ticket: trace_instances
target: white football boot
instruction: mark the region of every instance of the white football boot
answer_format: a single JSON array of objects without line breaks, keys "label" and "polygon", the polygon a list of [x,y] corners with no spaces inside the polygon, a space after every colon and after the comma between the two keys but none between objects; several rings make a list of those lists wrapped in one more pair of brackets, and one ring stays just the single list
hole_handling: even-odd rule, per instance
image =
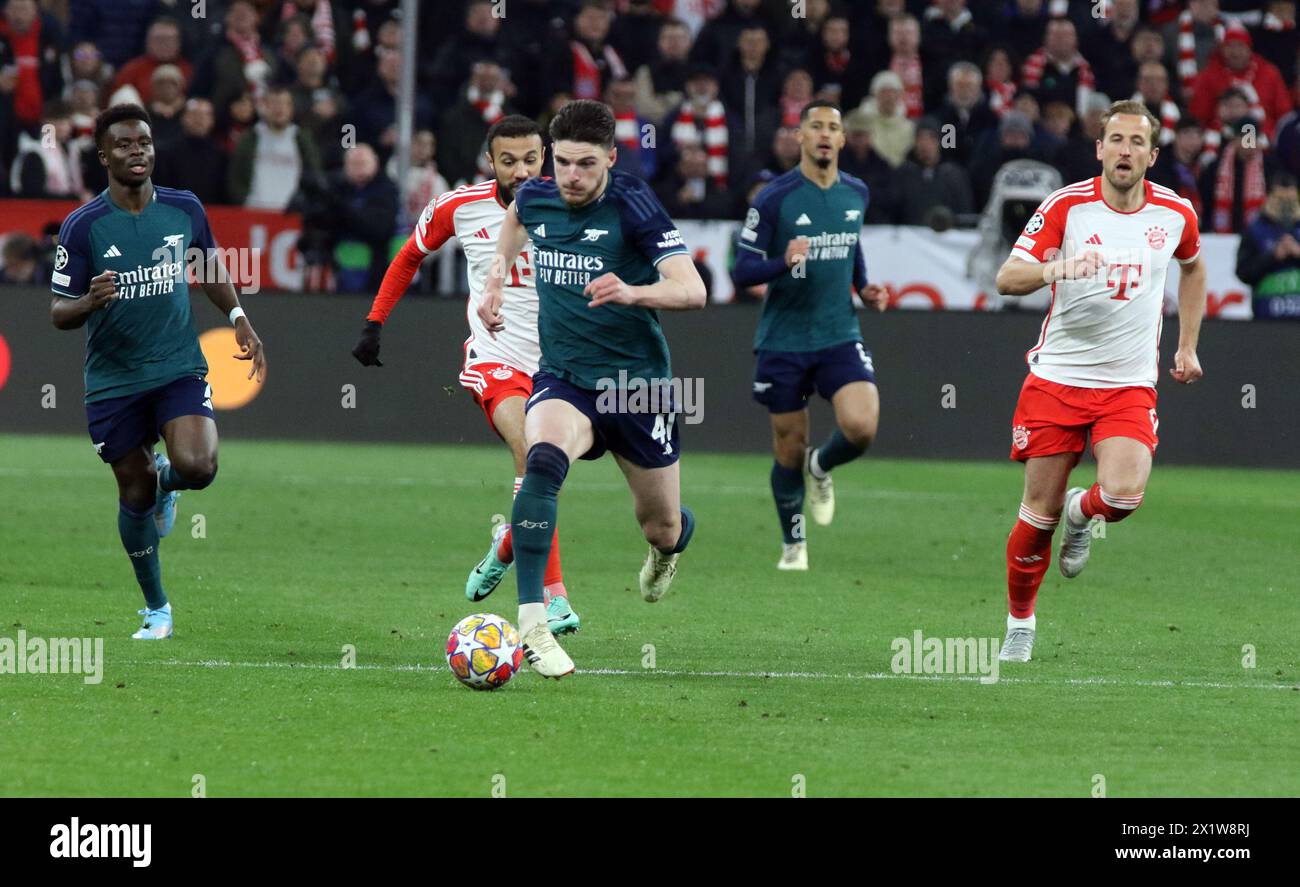
[{"label": "white football boot", "polygon": [[547,622],[543,620],[535,624],[522,637],[522,647],[525,658],[533,670],[543,677],[559,679],[574,672],[575,664],[555,639]]},{"label": "white football boot", "polygon": [[639,581],[641,596],[647,602],[657,602],[669,589],[676,574],[676,564],[680,554],[665,555],[652,545],[639,574]]},{"label": "white football boot", "polygon": [[1058,564],[1060,571],[1065,578],[1074,578],[1081,573],[1089,560],[1092,537],[1091,530],[1091,522],[1086,522],[1081,526],[1077,526],[1069,519],[1071,502],[1086,493],[1085,488],[1075,487],[1067,492],[1062,523],[1062,537],[1058,554]]},{"label": "white football boot", "polygon": [[808,558],[806,546],[806,542],[784,543],[781,557],[777,565],[778,570],[789,571],[808,571]]},{"label": "white football boot", "polygon": [[811,471],[812,448],[806,448],[802,471],[804,477],[806,492],[806,509],[816,523],[823,526],[829,525],[833,520],[835,505],[833,483],[830,473],[826,472],[824,478],[817,478]]}]

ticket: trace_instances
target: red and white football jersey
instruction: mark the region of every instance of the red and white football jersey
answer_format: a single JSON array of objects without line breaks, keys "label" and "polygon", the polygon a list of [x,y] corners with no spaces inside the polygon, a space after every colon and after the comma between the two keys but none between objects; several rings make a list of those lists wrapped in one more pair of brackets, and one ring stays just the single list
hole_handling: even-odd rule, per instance
[{"label": "red and white football jersey", "polygon": [[1045,199],[1025,226],[1010,255],[1035,264],[1052,261],[1061,253],[1076,256],[1092,249],[1105,257],[1106,267],[1095,277],[1052,283],[1052,297],[1037,344],[1025,354],[1030,372],[1044,379],[1063,385],[1093,388],[1155,386],[1158,376],[1158,351],[1166,275],[1171,258],[1187,264],[1199,256],[1200,242],[1197,217],[1189,202],[1169,189],[1146,180],[1144,205],[1132,212],[1113,210],[1103,199],[1100,176],[1059,189]]},{"label": "red and white football jersey", "polygon": [[465,344],[465,367],[483,363],[500,363],[515,367],[531,375],[537,372],[540,356],[537,327],[538,299],[532,269],[532,243],[528,242],[504,278],[501,312],[506,326],[493,338],[479,320],[476,309],[482,298],[487,274],[495,256],[498,239],[507,209],[497,198],[497,181],[466,185],[440,195],[427,205],[410,239],[424,255],[437,250],[453,235],[457,238],[467,259],[470,298],[466,306],[470,335]]}]

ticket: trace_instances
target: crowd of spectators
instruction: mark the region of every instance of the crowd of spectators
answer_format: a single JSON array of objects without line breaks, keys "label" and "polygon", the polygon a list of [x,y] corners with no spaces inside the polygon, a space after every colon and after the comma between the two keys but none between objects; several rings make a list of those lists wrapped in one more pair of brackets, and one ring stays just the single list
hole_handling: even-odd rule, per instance
[{"label": "crowd of spectators", "polygon": [[841,167],[865,180],[873,195],[867,222],[923,224],[974,216],[986,205],[997,169],[1010,160],[1033,159],[1052,165],[1067,183],[1100,173],[1094,150],[1101,113],[1114,100],[1140,97],[1163,121],[1160,158],[1149,175],[1194,203],[1205,231],[1244,233],[1264,208],[1276,174],[1300,175],[1300,116],[1293,111],[1297,68],[1296,3],[1289,0],[800,0],[422,0],[417,43],[413,168],[399,183],[394,159],[403,27],[397,0],[0,0],[0,196],[88,199],[107,184],[88,133],[98,110],[126,100],[147,106],[154,120],[158,184],[193,190],[205,203],[299,212],[331,223],[304,240],[303,250],[328,263],[340,230],[356,225],[378,271],[387,241],[403,232],[429,199],[449,187],[487,177],[482,135],[503,114],[522,113],[544,122],[569,98],[600,98],[613,106],[618,124],[619,168],[647,178],[675,218],[738,218],[755,187],[799,162],[794,132],[802,107],[816,97],[840,102],[848,139]]}]

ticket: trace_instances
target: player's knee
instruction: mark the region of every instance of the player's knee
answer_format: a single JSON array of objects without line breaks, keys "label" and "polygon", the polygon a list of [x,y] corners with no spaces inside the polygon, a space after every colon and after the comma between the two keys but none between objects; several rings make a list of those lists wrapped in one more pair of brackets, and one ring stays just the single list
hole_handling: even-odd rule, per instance
[{"label": "player's knee", "polygon": [[194,490],[202,490],[211,484],[215,478],[218,468],[216,454],[198,454],[184,457],[173,461],[173,468],[184,480],[188,488]]},{"label": "player's knee", "polygon": [[775,435],[773,448],[776,461],[785,467],[792,468],[800,467],[803,463],[804,453],[808,445],[806,434],[801,430],[788,432],[779,432]]},{"label": "player's knee", "polygon": [[1101,505],[1099,511],[1103,518],[1110,523],[1121,521],[1136,511],[1143,501],[1144,491],[1142,487],[1133,483],[1117,483],[1113,485],[1107,484],[1101,486],[1100,493]]},{"label": "player's knee", "polygon": [[680,515],[661,519],[657,518],[647,520],[642,522],[643,535],[648,543],[662,551],[670,550],[677,545],[681,532]]},{"label": "player's knee", "polygon": [[845,423],[841,423],[840,428],[845,438],[854,446],[861,450],[867,450],[874,441],[876,434],[876,427],[875,423],[863,420]]}]

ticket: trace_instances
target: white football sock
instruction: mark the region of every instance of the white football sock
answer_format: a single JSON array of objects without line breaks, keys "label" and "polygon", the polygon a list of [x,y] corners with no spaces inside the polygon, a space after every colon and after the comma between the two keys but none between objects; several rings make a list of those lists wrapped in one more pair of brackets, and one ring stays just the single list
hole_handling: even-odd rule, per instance
[{"label": "white football sock", "polygon": [[1007,620],[1007,626],[1008,630],[1019,628],[1025,628],[1036,631],[1036,614],[1033,614],[1025,619],[1019,619],[1009,614]]},{"label": "white football sock", "polygon": [[547,619],[544,603],[526,603],[519,605],[519,630],[521,635],[526,635],[532,627],[539,623],[544,623]]},{"label": "white football sock", "polygon": [[1085,494],[1077,496],[1070,499],[1067,505],[1067,519],[1076,528],[1081,527],[1087,524],[1088,520],[1082,511],[1081,506]]}]

